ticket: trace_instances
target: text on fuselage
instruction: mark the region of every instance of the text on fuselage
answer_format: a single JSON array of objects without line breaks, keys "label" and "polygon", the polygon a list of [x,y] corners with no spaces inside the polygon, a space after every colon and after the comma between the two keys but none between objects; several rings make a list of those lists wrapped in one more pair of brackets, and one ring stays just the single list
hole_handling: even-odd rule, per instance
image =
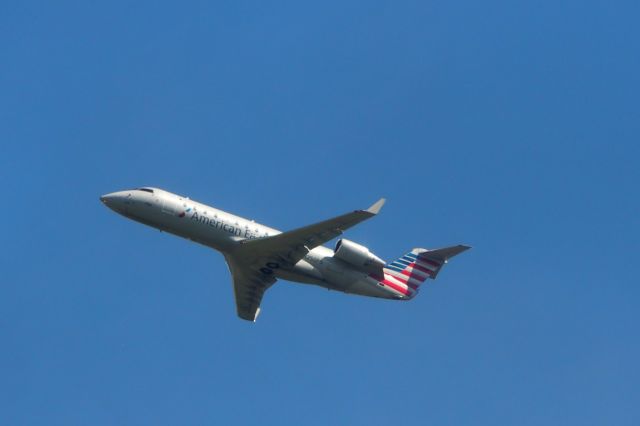
[{"label": "text on fuselage", "polygon": [[213,228],[222,230],[232,235],[234,235],[248,239],[252,239],[259,238],[259,235],[253,232],[248,228],[243,228],[239,225],[233,225],[226,222],[220,219],[210,218],[202,214],[197,214],[199,213],[195,212],[191,215],[190,220],[198,222]]}]

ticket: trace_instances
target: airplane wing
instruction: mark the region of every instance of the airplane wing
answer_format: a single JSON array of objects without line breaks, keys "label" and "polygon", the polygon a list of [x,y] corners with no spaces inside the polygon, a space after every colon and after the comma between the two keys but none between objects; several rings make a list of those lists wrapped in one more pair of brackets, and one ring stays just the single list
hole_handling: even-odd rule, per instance
[{"label": "airplane wing", "polygon": [[260,304],[264,294],[267,289],[276,282],[276,278],[271,275],[267,275],[255,270],[249,266],[240,263],[230,256],[224,256],[229,268],[232,276],[237,313],[239,317],[246,320],[255,322],[260,311]]},{"label": "airplane wing", "polygon": [[273,270],[285,265],[292,266],[304,257],[309,251],[341,234],[347,229],[378,214],[386,199],[381,199],[365,210],[359,210],[311,225],[265,238],[241,241],[231,254],[225,257],[232,275],[238,316],[244,320],[255,321],[260,311],[260,304],[265,291],[276,282]]},{"label": "airplane wing", "polygon": [[262,262],[265,266],[269,263],[293,265],[303,258],[310,250],[334,238],[355,225],[376,215],[385,203],[385,199],[383,197],[366,210],[358,210],[320,222],[272,236],[258,239],[241,241],[236,253],[244,259],[251,259],[251,263]]}]

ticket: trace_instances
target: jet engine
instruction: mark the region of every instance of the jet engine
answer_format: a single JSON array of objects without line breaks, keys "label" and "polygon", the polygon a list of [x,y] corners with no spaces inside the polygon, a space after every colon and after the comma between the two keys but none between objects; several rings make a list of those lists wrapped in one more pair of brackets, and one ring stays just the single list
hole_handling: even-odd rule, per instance
[{"label": "jet engine", "polygon": [[369,249],[361,245],[345,239],[341,239],[336,243],[334,257],[343,261],[359,269],[370,272],[375,272],[384,267],[385,263],[384,261],[369,251]]}]

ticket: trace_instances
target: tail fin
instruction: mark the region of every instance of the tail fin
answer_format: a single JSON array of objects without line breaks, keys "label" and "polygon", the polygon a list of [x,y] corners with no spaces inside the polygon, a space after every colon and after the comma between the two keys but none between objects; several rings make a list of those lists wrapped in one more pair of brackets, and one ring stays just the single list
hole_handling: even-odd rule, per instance
[{"label": "tail fin", "polygon": [[383,270],[386,279],[392,282],[401,284],[406,287],[411,297],[415,296],[421,284],[428,278],[435,279],[443,265],[447,263],[448,259],[470,248],[469,246],[459,245],[433,250],[428,250],[421,248],[416,248],[411,251],[400,258],[386,265]]}]

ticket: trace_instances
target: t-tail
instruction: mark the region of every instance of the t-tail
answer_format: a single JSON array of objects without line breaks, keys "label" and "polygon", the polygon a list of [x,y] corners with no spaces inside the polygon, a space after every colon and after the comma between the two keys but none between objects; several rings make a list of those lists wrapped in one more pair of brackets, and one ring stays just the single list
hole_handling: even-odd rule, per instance
[{"label": "t-tail", "polygon": [[454,256],[467,250],[472,247],[462,245],[455,246],[432,250],[417,248],[388,264],[383,268],[384,278],[381,283],[399,293],[404,298],[409,299],[413,298],[417,294],[420,287],[428,278],[435,279],[439,272],[447,261]]}]

